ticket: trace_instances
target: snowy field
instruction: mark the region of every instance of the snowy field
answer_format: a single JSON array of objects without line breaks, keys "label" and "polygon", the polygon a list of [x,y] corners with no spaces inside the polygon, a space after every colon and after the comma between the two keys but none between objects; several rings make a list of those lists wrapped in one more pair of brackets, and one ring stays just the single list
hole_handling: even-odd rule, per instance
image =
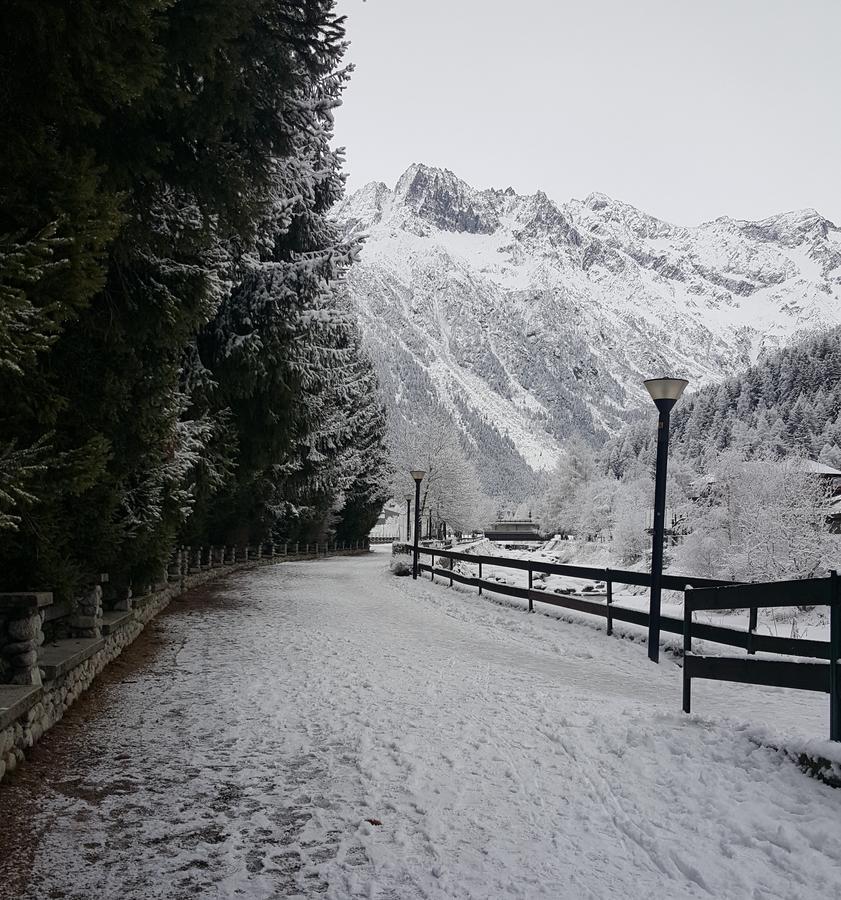
[{"label": "snowy field", "polygon": [[827,726],[826,697],[774,689],[697,682],[693,694],[698,717],[680,713],[680,668],[667,656],[659,667],[648,662],[643,647],[587,626],[524,613],[468,593],[388,574],[388,547],[366,557],[283,564],[252,571],[172,606],[36,750],[13,782],[0,786],[0,895],[18,898],[368,898],[753,898],[829,898],[841,896],[841,792],[807,777],[782,754],[751,739],[758,733],[824,737]]}]

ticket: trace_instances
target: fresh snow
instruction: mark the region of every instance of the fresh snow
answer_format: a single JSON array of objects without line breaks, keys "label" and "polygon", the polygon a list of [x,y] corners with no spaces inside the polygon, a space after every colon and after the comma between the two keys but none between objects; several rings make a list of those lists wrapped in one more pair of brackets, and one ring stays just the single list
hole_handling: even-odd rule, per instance
[{"label": "fresh snow", "polygon": [[[366,186],[339,203],[334,214],[348,232],[368,234],[358,262],[349,271],[346,284],[359,309],[363,331],[377,358],[382,382],[409,403],[439,403],[471,442],[487,441],[488,426],[508,435],[529,469],[550,469],[567,434],[602,428],[613,431],[650,404],[640,380],[665,371],[689,377],[693,389],[743,371],[764,350],[773,349],[815,330],[841,324],[841,229],[810,209],[751,222],[722,218],[693,228],[662,221],[599,193],[558,205],[541,192],[525,197],[508,190],[477,190],[448,171],[414,163],[391,190],[381,183]],[[479,446],[479,457],[493,461],[494,446]]]},{"label": "fresh snow", "polygon": [[[640,646],[585,626],[522,612],[471,593],[389,575],[388,547],[366,557],[283,564],[237,575],[218,588],[176,603],[152,625],[150,658],[141,666],[127,650],[122,679],[112,678],[79,704],[25,765],[23,778],[0,793],[11,831],[32,843],[29,888],[17,897],[112,898],[221,897],[436,898],[766,898],[823,900],[841,895],[840,792],[806,776],[784,753],[756,740],[782,745],[826,733],[826,698],[797,692],[698,682],[694,700],[701,716],[680,713],[680,667],[668,657],[655,667]],[[15,814],[23,789],[33,793],[34,822]]]}]

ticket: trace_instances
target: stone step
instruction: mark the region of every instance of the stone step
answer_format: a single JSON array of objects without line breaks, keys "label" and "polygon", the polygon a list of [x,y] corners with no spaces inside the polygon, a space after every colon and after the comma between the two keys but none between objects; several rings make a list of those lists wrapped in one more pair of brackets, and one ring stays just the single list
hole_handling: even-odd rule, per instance
[{"label": "stone step", "polygon": [[39,686],[0,685],[0,730],[4,729],[37,703],[42,695],[43,689]]},{"label": "stone step", "polygon": [[117,629],[130,621],[133,617],[132,611],[111,611],[103,613],[102,620],[102,631],[103,635],[108,635],[112,633]]},{"label": "stone step", "polygon": [[66,673],[79,664],[92,656],[105,645],[104,638],[77,638],[57,641],[41,647],[39,651],[39,666],[43,671],[45,680],[50,681]]}]

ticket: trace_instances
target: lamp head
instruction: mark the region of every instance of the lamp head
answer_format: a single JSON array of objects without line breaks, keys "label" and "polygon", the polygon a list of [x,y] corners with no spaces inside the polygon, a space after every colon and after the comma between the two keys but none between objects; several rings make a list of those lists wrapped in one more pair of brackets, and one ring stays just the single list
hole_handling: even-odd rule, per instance
[{"label": "lamp head", "polygon": [[663,377],[645,380],[644,384],[652,399],[661,411],[667,411],[671,409],[680,397],[688,384],[688,379]]},{"label": "lamp head", "polygon": [[410,473],[411,477],[417,482],[421,482],[426,474],[425,470],[412,470]]}]

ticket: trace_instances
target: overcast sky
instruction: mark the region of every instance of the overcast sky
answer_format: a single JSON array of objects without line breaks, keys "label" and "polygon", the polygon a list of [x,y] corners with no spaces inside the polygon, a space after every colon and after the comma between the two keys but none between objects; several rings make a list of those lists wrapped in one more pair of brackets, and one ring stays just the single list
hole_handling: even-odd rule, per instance
[{"label": "overcast sky", "polygon": [[513,187],[521,194],[541,189],[560,202],[599,190],[665,219],[690,226],[725,214],[750,219],[810,206],[841,225],[841,0],[436,0],[339,0],[338,9],[348,15],[349,59],[357,67],[336,117],[337,144],[346,146],[350,189],[376,179],[391,185],[412,161],[448,168],[476,187]]}]

